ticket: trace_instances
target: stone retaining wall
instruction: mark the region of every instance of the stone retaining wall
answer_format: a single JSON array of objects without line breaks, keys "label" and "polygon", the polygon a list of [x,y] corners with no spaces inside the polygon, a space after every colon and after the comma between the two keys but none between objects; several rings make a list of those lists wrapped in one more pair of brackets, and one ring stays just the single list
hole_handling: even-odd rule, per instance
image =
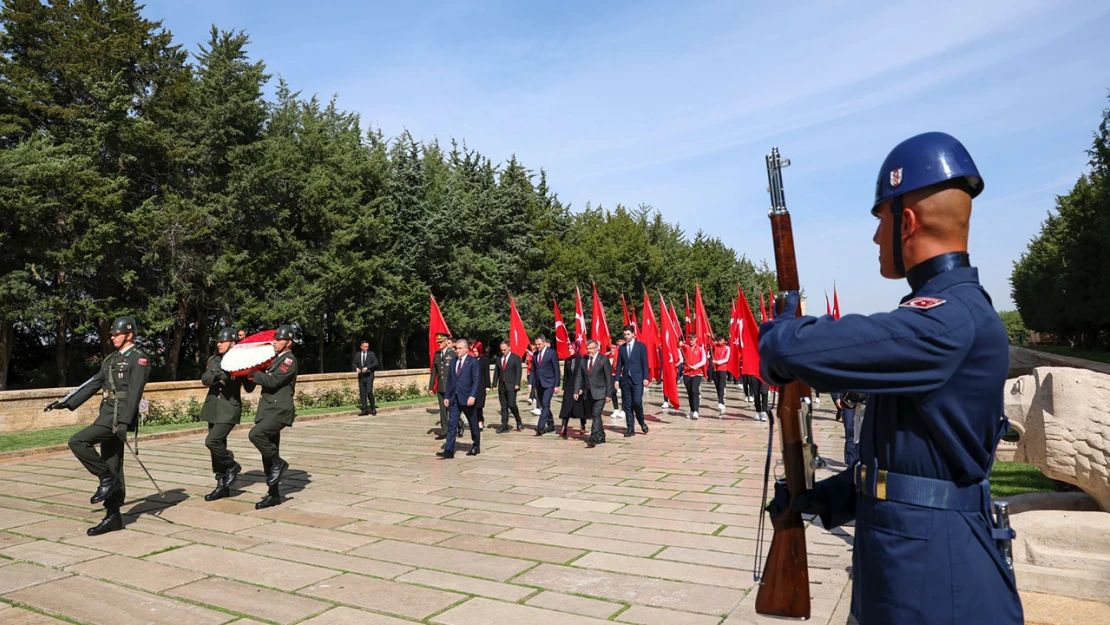
[{"label": "stone retaining wall", "polygon": [[[43,408],[52,401],[59,399],[71,391],[73,387],[0,392],[0,433],[18,432],[91,423],[98,413],[100,401],[94,396],[76,411],[60,410],[44,412]],[[145,399],[169,404],[178,401],[187,401],[192,398],[202,401],[208,390],[197,380],[172,382],[155,382],[147,385],[144,394]],[[309,374],[297,376],[297,392],[310,393],[318,389],[348,386],[357,391],[357,374],[350,372],[339,373]],[[377,371],[375,382],[376,390],[386,386],[405,387],[414,382],[421,390],[426,388],[429,373],[427,369]],[[244,397],[257,406],[259,391],[244,393]]]},{"label": "stone retaining wall", "polygon": [[1073,357],[1055,354],[1027,348],[1010,346],[1009,378],[1032,374],[1033,369],[1046,366],[1080,368],[1107,374],[1110,374],[1110,364]]}]

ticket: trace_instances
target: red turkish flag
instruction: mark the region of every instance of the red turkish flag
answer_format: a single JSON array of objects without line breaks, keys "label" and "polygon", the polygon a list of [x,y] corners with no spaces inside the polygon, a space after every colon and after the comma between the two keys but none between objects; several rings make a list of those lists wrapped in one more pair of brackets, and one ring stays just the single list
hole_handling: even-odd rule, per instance
[{"label": "red turkish flag", "polygon": [[759,330],[746,297],[741,287],[739,291],[739,302],[738,309],[740,326],[739,330],[741,342],[741,374],[759,376],[760,362],[758,351],[758,340]]},{"label": "red turkish flag", "polygon": [[623,327],[627,326],[632,325],[631,319],[629,313],[626,303],[625,297],[622,292],[621,298],[623,317],[623,323],[622,330],[623,332]]},{"label": "red turkish flag", "polygon": [[560,311],[558,307],[557,302],[553,300],[554,309],[555,337],[557,353],[558,357],[564,360],[572,356],[575,351],[575,346],[571,343]]},{"label": "red turkish flag", "polygon": [[[437,349],[436,335],[439,333],[445,333],[450,335],[450,331],[442,315],[434,296],[431,296],[429,330],[429,355],[430,371],[434,366],[434,356]],[[438,380],[433,386],[433,391],[437,391]]]},{"label": "red turkish flag", "polygon": [[523,358],[530,343],[528,336],[515,304],[514,298],[510,295],[510,350],[521,358]]},{"label": "red turkish flag", "polygon": [[740,375],[741,349],[740,330],[742,326],[739,321],[738,306],[738,300],[734,299],[731,310],[730,319],[729,342],[728,344],[730,348],[729,359],[725,367],[725,370],[738,379]]},{"label": "red turkish flag", "polygon": [[837,293],[836,288],[834,283],[834,291],[832,313],[834,319],[838,320],[840,317],[840,312]]},{"label": "red turkish flag", "polygon": [[[695,309],[695,331],[697,335],[697,343],[708,351],[712,350],[713,340],[713,333],[703,302],[700,292],[700,285],[696,286]],[[706,374],[708,376],[708,368]]]},{"label": "red turkish flag", "polygon": [[650,377],[654,382],[660,379],[659,349],[660,343],[658,325],[655,321],[655,317],[648,294],[645,289],[641,319],[642,323],[639,339],[647,348]]},{"label": "red turkish flag", "polygon": [[[679,339],[676,324],[671,317],[664,312],[660,317],[660,321],[662,357],[661,370],[664,396],[673,408],[679,409],[680,405],[677,381],[677,368],[679,360]],[[661,311],[667,311],[667,306],[660,293],[660,303]]]},{"label": "red turkish flag", "polygon": [[604,313],[604,310],[598,295],[596,284],[593,284],[593,300],[592,319],[591,338],[598,341],[601,347],[607,350],[611,344],[611,339]]},{"label": "red turkish flag", "polygon": [[685,337],[692,333],[697,332],[692,321],[688,293],[686,293],[685,298],[686,302],[685,319],[685,326],[683,335],[680,339],[680,343],[684,341]]},{"label": "red turkish flag", "polygon": [[762,292],[760,294],[760,304],[761,316],[760,321],[761,323],[767,320],[767,315],[766,308]]}]

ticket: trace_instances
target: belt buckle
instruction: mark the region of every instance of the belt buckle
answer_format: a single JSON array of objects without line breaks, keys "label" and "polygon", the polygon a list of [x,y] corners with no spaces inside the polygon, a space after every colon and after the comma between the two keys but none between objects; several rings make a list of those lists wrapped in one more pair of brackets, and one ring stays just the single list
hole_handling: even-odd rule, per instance
[{"label": "belt buckle", "polygon": [[105,400],[109,399],[109,392],[107,391],[103,391],[102,394],[103,399]]},{"label": "belt buckle", "polygon": [[883,500],[887,499],[887,470],[878,469],[876,473],[875,493],[874,495],[876,499]]}]

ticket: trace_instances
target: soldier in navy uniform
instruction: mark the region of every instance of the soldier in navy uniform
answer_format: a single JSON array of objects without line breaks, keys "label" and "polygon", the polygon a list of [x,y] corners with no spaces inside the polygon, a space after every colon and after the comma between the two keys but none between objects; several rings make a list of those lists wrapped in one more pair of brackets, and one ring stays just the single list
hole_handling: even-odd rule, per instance
[{"label": "soldier in navy uniform", "polygon": [[[787,507],[818,516],[827,530],[855,520],[852,611],[860,623],[1020,624],[1024,617],[1008,555],[1013,530],[1000,528],[991,509],[989,478],[996,447],[1008,427],[1003,410],[1003,390],[1008,370],[1008,336],[968,257],[967,246],[972,200],[983,190],[983,180],[964,145],[947,134],[933,132],[912,137],[894,148],[880,170],[872,212],[880,221],[873,240],[880,246],[880,274],[888,279],[906,279],[911,291],[894,311],[867,316],[857,315],[794,318],[791,311],[760,327],[761,376],[772,385],[784,385],[796,378],[825,393],[849,388],[868,396],[859,434],[859,463],[792,499],[786,487],[779,485],[770,509],[772,516]],[[796,310],[798,293],[787,293],[786,311]]]},{"label": "soldier in navy uniform", "polygon": [[[150,356],[133,344],[137,325],[132,317],[119,317],[113,321],[110,332],[112,345],[118,350],[105,358],[98,373],[70,396],[47,406],[47,410],[63,408],[73,411],[94,395],[103,394],[97,419],[90,425],[72,436],[68,443],[72,452],[88,471],[99,478],[99,486],[89,501],[93,504],[103,502],[107,514],[99,524],[87,530],[88,536],[95,536],[124,528],[120,511],[126,494],[123,470],[123,455],[128,431],[137,431],[139,418],[139,405],[150,374]],[[100,452],[94,447],[99,444]]]}]

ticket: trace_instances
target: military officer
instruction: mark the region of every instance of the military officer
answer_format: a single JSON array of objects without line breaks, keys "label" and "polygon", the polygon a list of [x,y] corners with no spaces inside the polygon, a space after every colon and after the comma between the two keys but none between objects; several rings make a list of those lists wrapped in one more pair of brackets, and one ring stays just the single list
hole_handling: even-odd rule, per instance
[{"label": "military officer", "polygon": [[280,434],[285,427],[292,427],[295,417],[294,395],[298,368],[297,360],[291,350],[294,342],[294,328],[288,324],[277,327],[274,338],[275,359],[264,370],[251,372],[249,380],[261,387],[261,392],[254,425],[249,433],[249,439],[261,453],[268,491],[268,495],[256,504],[256,510],[282,504],[279,487],[281,479],[289,467],[288,463],[279,456]]},{"label": "military officer", "polygon": [[[51,403],[46,409],[66,408],[72,411],[96,394],[103,394],[98,417],[93,424],[73,435],[68,442],[70,449],[86,469],[101,480],[89,503],[103,503],[107,514],[99,524],[87,530],[88,536],[95,536],[124,528],[120,508],[125,499],[125,486],[123,470],[123,455],[128,431],[137,431],[139,416],[139,405],[150,374],[150,360],[148,355],[133,344],[137,324],[132,317],[119,317],[113,321],[110,332],[112,345],[118,350],[105,358],[97,375],[65,399]],[[97,444],[101,445],[99,454],[95,448]]]},{"label": "military officer", "polygon": [[436,334],[437,348],[433,361],[429,382],[429,393],[437,396],[438,400],[440,423],[440,430],[435,440],[446,440],[448,431],[448,409],[444,402],[448,371],[450,365],[455,356],[454,351],[451,345],[450,335],[445,333]]},{"label": "military officer", "polygon": [[[972,201],[983,189],[983,181],[965,146],[947,134],[932,132],[913,137],[896,146],[881,167],[872,212],[880,221],[873,240],[880,248],[880,274],[889,279],[906,278],[911,291],[894,311],[867,316],[857,315],[794,318],[791,311],[760,327],[761,376],[770,384],[783,385],[797,378],[826,393],[847,388],[869,395],[859,433],[859,463],[792,499],[786,489],[778,489],[771,513],[788,507],[818,516],[827,530],[855,519],[853,612],[860,623],[1020,624],[1024,618],[1012,571],[1001,552],[1013,536],[1012,530],[995,527],[988,480],[997,444],[1008,427],[1003,410],[1003,389],[1008,370],[1008,335],[966,254]],[[796,310],[798,295],[787,293],[786,311]]]},{"label": "military officer", "polygon": [[207,502],[230,496],[230,489],[241,471],[241,465],[235,461],[234,455],[227,447],[227,437],[234,427],[240,423],[242,410],[241,401],[241,390],[245,389],[248,393],[254,390],[255,384],[250,380],[232,376],[221,368],[222,357],[238,341],[235,328],[226,327],[220,331],[217,338],[217,353],[209,358],[200,382],[209,388],[199,417],[208,423],[209,431],[204,443],[211,455],[212,469],[216,477],[216,489],[204,497]]}]

